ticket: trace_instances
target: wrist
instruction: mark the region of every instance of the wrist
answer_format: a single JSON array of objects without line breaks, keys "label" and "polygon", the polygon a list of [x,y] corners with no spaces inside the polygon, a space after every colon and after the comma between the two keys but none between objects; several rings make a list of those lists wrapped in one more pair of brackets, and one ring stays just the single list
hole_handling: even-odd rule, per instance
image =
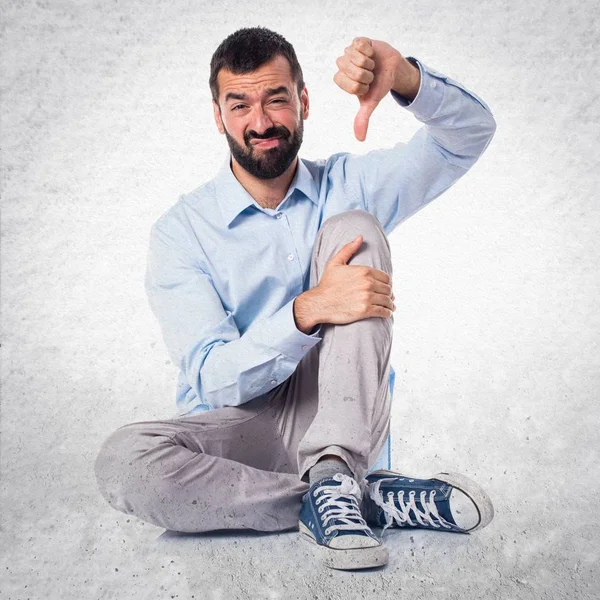
[{"label": "wrist", "polygon": [[421,80],[420,70],[417,64],[401,56],[401,58],[395,72],[394,82],[392,89],[400,95],[412,102],[418,93],[420,88]]},{"label": "wrist", "polygon": [[296,297],[293,304],[293,314],[296,326],[299,331],[308,335],[320,322],[316,316],[315,309],[315,303],[313,302],[314,294],[313,290],[309,290],[304,292]]}]

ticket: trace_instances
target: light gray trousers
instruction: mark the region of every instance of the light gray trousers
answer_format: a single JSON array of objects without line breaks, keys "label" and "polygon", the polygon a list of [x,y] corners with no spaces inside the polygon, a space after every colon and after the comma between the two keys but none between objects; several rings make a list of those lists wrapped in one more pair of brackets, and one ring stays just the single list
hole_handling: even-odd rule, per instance
[{"label": "light gray trousers", "polygon": [[[275,531],[297,528],[302,496],[308,489],[308,471],[322,455],[333,454],[343,458],[360,483],[377,458],[389,433],[390,404],[389,379],[393,318],[373,317],[342,325],[321,324],[321,341],[304,356],[291,376],[278,387],[240,406],[215,409],[192,416],[165,420],[136,422],[120,427],[103,444],[95,462],[95,474],[101,494],[115,509],[172,531],[197,532],[224,529],[247,529]],[[320,228],[312,253],[310,289],[317,285],[328,261],[346,244],[362,233],[364,242],[347,264],[372,266],[393,276],[389,243],[378,220],[365,210],[351,210],[329,217]]]}]

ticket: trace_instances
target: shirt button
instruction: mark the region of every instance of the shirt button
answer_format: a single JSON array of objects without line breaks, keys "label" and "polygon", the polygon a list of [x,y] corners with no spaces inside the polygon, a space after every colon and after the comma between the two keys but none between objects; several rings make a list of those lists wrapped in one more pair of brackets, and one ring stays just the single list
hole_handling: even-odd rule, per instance
[{"label": "shirt button", "polygon": [[430,83],[430,87],[432,88],[435,88],[437,84],[435,81],[433,81]]},{"label": "shirt button", "polygon": [[276,216],[277,219],[281,219],[282,218],[282,214],[280,213],[279,212]]},{"label": "shirt button", "polygon": [[278,382],[275,380],[271,380],[270,384],[271,383],[273,385],[274,385]]},{"label": "shirt button", "polygon": [[308,347],[307,345],[303,345],[302,348],[302,350],[306,351],[307,349],[308,351]]},{"label": "shirt button", "polygon": [[289,254],[287,257],[289,261],[290,261],[294,260],[294,256],[293,254]]}]

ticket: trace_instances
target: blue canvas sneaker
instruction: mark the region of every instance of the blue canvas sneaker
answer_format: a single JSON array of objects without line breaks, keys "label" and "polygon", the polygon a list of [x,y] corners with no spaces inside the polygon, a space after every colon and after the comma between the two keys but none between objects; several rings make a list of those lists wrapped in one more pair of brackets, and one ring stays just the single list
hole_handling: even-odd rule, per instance
[{"label": "blue canvas sneaker", "polygon": [[465,476],[457,473],[440,473],[429,479],[420,479],[385,470],[378,470],[367,475],[363,507],[363,513],[368,524],[372,526],[388,527],[421,528],[442,531],[468,533],[486,526],[492,520],[494,513],[493,506],[489,497],[479,485]]},{"label": "blue canvas sneaker", "polygon": [[387,549],[373,533],[360,513],[360,504],[362,497],[362,491],[354,479],[344,474],[339,473],[330,478],[325,478],[313,484],[303,497],[299,523],[301,537],[314,545],[314,550],[321,560],[330,568],[346,570],[370,568],[385,565],[388,559]]}]

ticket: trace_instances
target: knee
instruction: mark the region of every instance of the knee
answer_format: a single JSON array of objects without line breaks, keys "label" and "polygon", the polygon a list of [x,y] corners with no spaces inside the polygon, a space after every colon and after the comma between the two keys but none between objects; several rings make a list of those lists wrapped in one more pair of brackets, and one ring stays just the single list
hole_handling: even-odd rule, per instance
[{"label": "knee", "polygon": [[391,274],[391,247],[379,220],[370,213],[361,209],[345,211],[332,216],[323,222],[313,252],[324,252],[327,256],[340,249],[343,245],[351,242],[361,234],[364,242],[352,260],[356,265],[356,260],[362,261],[365,256],[378,256],[382,265],[375,265],[379,268],[383,268]]},{"label": "knee", "polygon": [[159,439],[155,436],[145,435],[141,425],[131,424],[119,428],[108,437],[102,445],[94,463],[94,472],[98,488],[101,494],[109,504],[118,510],[127,512],[127,498],[133,488],[139,489],[141,481],[148,478],[149,472],[147,462],[144,458]]},{"label": "knee", "polygon": [[340,228],[346,231],[358,231],[357,235],[361,233],[365,236],[367,232],[374,230],[384,235],[383,229],[381,224],[375,216],[365,210],[359,209],[344,211],[336,214],[330,217],[323,222],[321,229],[335,229]]},{"label": "knee", "polygon": [[130,446],[129,440],[132,432],[129,429],[122,427],[111,434],[103,443],[96,457],[94,464],[94,473],[99,491],[104,498],[110,503],[115,494],[119,479],[123,478],[123,463],[127,463]]}]

